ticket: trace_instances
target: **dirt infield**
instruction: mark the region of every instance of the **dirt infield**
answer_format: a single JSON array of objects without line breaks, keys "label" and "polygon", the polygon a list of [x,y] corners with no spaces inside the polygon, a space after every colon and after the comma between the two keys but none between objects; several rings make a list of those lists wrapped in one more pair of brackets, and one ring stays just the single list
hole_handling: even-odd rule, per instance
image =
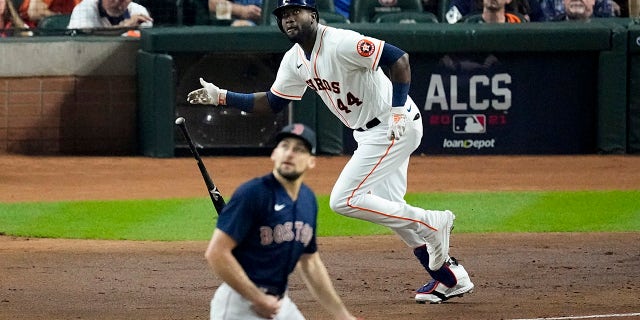
[{"label": "dirt infield", "polygon": [[[420,305],[412,302],[413,291],[428,278],[410,252],[395,236],[332,238],[319,238],[321,254],[340,294],[353,312],[368,319],[505,319],[582,316],[603,319],[640,319],[640,233],[457,234],[452,235],[452,255],[458,257],[469,271],[477,292],[441,305]],[[208,319],[209,300],[219,281],[208,271],[203,255],[207,242],[154,242],[30,239],[0,236],[0,319]],[[0,161],[0,202],[145,198],[150,199],[207,196],[193,159],[41,157],[1,156]],[[409,192],[503,190],[620,190],[640,188],[640,157],[621,156],[539,157],[413,157],[409,171]],[[271,165],[267,158],[223,158],[205,158],[206,164],[224,194],[230,194],[240,182],[269,170]],[[347,157],[322,157],[307,181],[316,192],[327,195]],[[307,292],[298,276],[293,275],[290,294],[309,319],[330,319]]]}]

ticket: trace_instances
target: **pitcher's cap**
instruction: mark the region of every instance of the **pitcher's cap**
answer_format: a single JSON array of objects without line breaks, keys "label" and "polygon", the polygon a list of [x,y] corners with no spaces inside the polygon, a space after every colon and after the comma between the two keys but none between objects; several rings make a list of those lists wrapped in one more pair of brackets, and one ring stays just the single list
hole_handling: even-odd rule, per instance
[{"label": "pitcher's cap", "polygon": [[309,149],[312,155],[316,155],[316,135],[314,131],[307,126],[303,124],[299,123],[294,123],[284,127],[276,136],[276,144],[280,142],[283,138],[288,137],[293,137],[301,139]]}]

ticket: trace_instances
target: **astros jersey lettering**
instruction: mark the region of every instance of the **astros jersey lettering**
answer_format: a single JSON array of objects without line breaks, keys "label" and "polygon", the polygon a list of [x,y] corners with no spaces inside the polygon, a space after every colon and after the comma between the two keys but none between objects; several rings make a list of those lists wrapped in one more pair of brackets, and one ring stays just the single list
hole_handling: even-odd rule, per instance
[{"label": "astros jersey lettering", "polygon": [[[217,223],[217,228],[223,231],[233,238],[239,244],[232,252],[251,280],[257,285],[269,290],[273,294],[280,295],[285,292],[287,285],[287,277],[293,271],[300,256],[304,253],[313,253],[317,251],[315,230],[316,226],[317,205],[315,196],[309,188],[303,184],[300,190],[298,198],[294,203],[282,186],[271,173],[262,177],[253,179],[240,186],[220,214]],[[285,259],[274,259],[274,257],[288,257]]]},{"label": "astros jersey lettering", "polygon": [[348,127],[354,129],[364,127],[366,123],[384,113],[388,113],[391,106],[392,88],[390,81],[379,67],[380,56],[384,45],[384,41],[362,35],[353,31],[329,27],[319,24],[316,41],[310,57],[306,57],[302,48],[297,43],[285,53],[275,80],[271,88],[272,93],[283,98],[294,100],[300,100],[307,88],[316,91],[330,111]]}]

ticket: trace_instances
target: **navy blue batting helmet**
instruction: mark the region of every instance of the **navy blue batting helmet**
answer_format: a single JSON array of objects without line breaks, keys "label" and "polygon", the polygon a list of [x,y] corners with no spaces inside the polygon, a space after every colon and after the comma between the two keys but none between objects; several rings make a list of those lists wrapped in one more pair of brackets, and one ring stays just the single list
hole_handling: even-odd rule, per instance
[{"label": "navy blue batting helmet", "polygon": [[281,12],[284,8],[291,7],[300,7],[304,8],[309,9],[316,13],[316,18],[319,19],[318,11],[316,7],[316,0],[278,0],[278,6],[272,12],[276,17],[277,23],[278,21],[278,26],[283,33],[284,30],[281,24],[281,20],[282,16]]}]

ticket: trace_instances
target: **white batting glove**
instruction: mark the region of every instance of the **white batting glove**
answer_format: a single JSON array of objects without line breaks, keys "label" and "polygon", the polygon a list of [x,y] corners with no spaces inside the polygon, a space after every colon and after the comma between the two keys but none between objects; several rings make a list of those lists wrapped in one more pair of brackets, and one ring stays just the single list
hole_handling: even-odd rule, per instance
[{"label": "white batting glove", "polygon": [[387,135],[388,140],[399,140],[400,137],[404,135],[406,126],[406,118],[407,120],[406,112],[404,107],[392,107],[391,112],[392,114],[389,120],[388,130]]},{"label": "white batting glove", "polygon": [[187,95],[187,101],[192,104],[212,104],[216,106],[221,105],[226,105],[226,98],[227,90],[221,89],[212,83],[206,82],[203,78],[199,78],[200,82],[203,88],[198,89],[191,92]]}]

